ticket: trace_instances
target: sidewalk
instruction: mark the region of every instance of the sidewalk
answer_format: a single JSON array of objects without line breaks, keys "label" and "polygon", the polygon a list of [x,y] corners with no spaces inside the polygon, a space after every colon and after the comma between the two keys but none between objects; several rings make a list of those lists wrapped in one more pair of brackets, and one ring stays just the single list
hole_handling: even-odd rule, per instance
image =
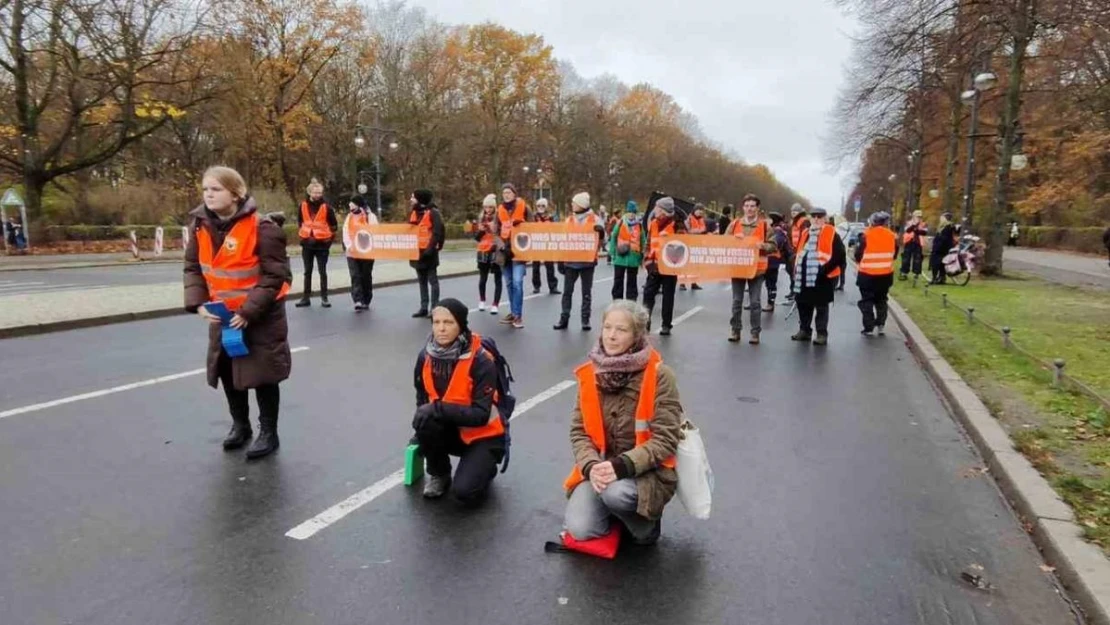
[{"label": "sidewalk", "polygon": [[[35,293],[7,296],[0,307],[0,338],[5,338],[173,315],[184,313],[181,281],[171,283],[119,286],[89,291],[72,291]],[[374,279],[376,288],[415,282],[415,272],[406,261],[380,261],[375,266]],[[350,290],[350,276],[343,265],[338,265],[329,274],[329,290],[336,305],[344,305],[350,300],[341,294]],[[440,278],[475,273],[473,258],[442,260],[439,270]],[[302,272],[295,269],[289,301],[302,293]]]},{"label": "sidewalk", "polygon": [[1093,286],[1110,288],[1110,268],[1105,257],[1091,256],[1037,249],[1006,247],[1004,254],[1004,268],[1032,274],[1050,281],[1073,286]]}]

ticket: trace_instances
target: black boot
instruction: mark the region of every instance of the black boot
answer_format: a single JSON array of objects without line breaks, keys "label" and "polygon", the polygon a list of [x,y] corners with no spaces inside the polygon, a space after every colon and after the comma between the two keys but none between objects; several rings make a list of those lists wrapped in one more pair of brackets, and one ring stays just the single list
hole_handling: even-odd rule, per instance
[{"label": "black boot", "polygon": [[565,316],[561,316],[558,322],[553,327],[554,330],[564,330],[568,328],[569,324],[569,317]]},{"label": "black boot", "polygon": [[228,450],[234,450],[242,447],[251,440],[253,433],[250,422],[248,417],[238,418],[233,416],[233,424],[227,436],[222,443],[223,449]]},{"label": "black boot", "polygon": [[260,417],[260,431],[259,435],[250,446],[246,453],[246,459],[251,460],[258,459],[266,456],[272,453],[278,449],[280,445],[277,429],[277,415]]}]

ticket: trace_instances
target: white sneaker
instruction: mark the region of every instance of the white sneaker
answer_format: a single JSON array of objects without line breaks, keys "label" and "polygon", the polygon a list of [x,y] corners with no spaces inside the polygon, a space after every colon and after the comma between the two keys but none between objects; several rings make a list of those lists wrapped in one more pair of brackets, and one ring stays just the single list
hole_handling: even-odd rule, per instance
[{"label": "white sneaker", "polygon": [[478,307],[479,312],[480,311],[484,311],[486,309],[486,305],[484,301],[481,301]]},{"label": "white sneaker", "polygon": [[490,314],[495,315],[497,315],[499,311],[497,305],[495,304],[490,307]]}]

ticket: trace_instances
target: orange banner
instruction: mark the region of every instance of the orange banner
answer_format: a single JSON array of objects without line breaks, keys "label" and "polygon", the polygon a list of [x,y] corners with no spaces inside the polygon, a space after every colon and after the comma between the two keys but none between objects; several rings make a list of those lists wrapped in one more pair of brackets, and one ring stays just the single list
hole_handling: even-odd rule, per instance
[{"label": "orange banner", "polygon": [[553,223],[525,223],[513,228],[512,249],[514,261],[596,262],[599,237],[592,224],[582,225],[563,222]]},{"label": "orange banner", "polygon": [[361,259],[388,260],[414,260],[419,259],[418,226],[407,224],[382,224],[370,225],[362,224],[354,226],[350,234],[352,245],[348,252],[349,257]]},{"label": "orange banner", "polygon": [[745,243],[742,239],[732,236],[706,235],[675,235],[667,237],[660,254],[658,265],[660,274],[682,276],[692,281],[699,280],[711,281],[754,277],[758,268],[759,246]]}]

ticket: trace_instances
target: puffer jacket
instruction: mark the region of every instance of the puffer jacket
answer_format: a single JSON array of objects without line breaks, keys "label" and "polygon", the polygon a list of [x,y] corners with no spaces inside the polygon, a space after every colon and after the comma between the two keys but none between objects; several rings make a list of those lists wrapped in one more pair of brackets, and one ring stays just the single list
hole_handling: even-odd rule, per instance
[{"label": "puffer jacket", "polygon": [[622,454],[633,464],[638,494],[637,514],[652,520],[660,518],[664,508],[674,495],[677,487],[677,475],[674,470],[659,466],[662,461],[674,455],[680,438],[683,413],[674,371],[664,364],[658,367],[654,418],[650,424],[652,437],[644,446],[635,447],[635,413],[643,378],[642,372],[631,377],[627,386],[618,393],[609,394],[599,390],[606,438],[606,455],[603,459],[585,429],[580,407],[576,402],[571,425],[570,438],[577,467],[584,468],[590,463],[612,459]]},{"label": "puffer jacket", "polygon": [[[608,249],[610,258],[612,258],[614,266],[630,268],[637,268],[641,266],[643,259],[643,252],[634,252],[630,250],[627,254],[621,255],[617,250],[619,234],[619,230],[622,222],[618,221],[610,230],[609,245]],[[646,229],[641,224],[640,235],[640,244],[641,250],[646,250],[647,244],[647,234]]]}]

